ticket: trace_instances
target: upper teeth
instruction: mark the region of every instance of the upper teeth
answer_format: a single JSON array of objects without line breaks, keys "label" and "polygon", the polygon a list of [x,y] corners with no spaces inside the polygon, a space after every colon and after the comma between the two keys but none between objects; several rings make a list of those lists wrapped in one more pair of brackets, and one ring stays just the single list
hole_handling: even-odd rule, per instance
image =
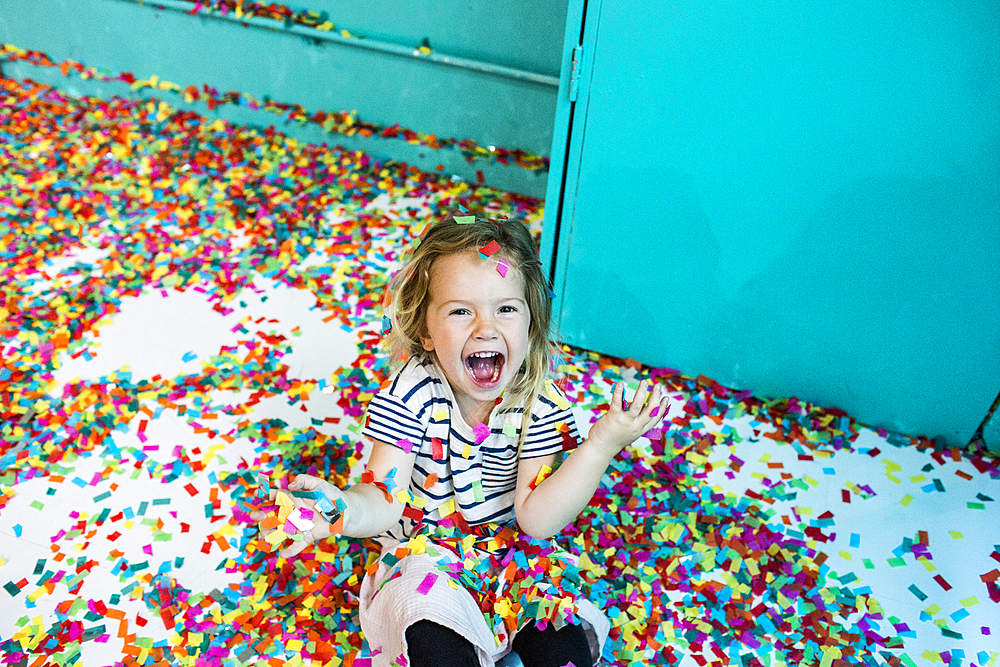
[{"label": "upper teeth", "polygon": [[478,352],[468,355],[471,357],[488,357],[497,355],[499,353],[493,352]]}]

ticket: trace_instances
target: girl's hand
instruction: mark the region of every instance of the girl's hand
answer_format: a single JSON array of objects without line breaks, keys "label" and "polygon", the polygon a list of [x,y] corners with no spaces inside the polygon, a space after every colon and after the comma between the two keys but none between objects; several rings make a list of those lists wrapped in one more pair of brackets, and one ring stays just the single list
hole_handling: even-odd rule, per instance
[{"label": "girl's hand", "polygon": [[[313,511],[313,527],[306,532],[296,530],[296,534],[302,534],[305,539],[296,542],[279,553],[280,557],[289,558],[301,552],[311,543],[332,535],[329,523],[320,514],[316,501],[306,498],[298,498],[281,489],[272,489],[269,494],[269,500],[273,503],[277,502],[278,494],[283,494],[290,499],[295,508],[303,508]],[[320,491],[332,504],[336,505],[338,499],[345,499],[342,490],[320,478],[308,475],[297,475],[288,487],[288,491]],[[259,522],[270,516],[265,512],[257,510],[250,512],[250,517],[255,521]],[[261,534],[264,538],[277,528],[260,528]]]},{"label": "girl's hand", "polygon": [[655,426],[668,412],[669,398],[658,383],[649,393],[647,380],[643,380],[639,386],[632,403],[627,409],[623,409],[624,382],[617,383],[613,393],[610,409],[592,426],[587,440],[612,457],[616,456],[622,449],[636,441],[641,435]]}]

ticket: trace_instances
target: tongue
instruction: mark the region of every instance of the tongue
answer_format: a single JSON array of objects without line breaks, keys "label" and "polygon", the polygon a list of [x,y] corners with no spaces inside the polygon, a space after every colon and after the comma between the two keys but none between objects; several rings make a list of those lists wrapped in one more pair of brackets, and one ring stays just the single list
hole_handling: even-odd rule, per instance
[{"label": "tongue", "polygon": [[495,369],[497,358],[495,355],[487,357],[471,357],[469,361],[473,376],[480,381],[487,381],[492,379]]}]

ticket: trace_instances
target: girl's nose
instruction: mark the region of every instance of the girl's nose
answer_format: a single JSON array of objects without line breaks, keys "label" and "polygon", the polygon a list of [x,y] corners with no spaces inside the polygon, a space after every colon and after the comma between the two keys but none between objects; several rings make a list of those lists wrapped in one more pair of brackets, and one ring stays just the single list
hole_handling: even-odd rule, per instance
[{"label": "girl's nose", "polygon": [[474,338],[481,340],[490,340],[497,337],[497,329],[495,319],[491,317],[479,317],[476,322],[476,326],[474,332]]}]

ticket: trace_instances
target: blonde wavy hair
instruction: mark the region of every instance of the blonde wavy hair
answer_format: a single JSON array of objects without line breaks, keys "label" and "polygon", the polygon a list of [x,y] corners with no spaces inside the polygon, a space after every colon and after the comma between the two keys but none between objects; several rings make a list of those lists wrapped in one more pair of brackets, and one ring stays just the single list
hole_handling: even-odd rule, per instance
[{"label": "blonde wavy hair", "polygon": [[[553,349],[549,337],[552,303],[549,289],[538,260],[536,246],[526,226],[518,220],[492,220],[479,215],[453,212],[432,223],[414,244],[411,254],[390,281],[383,303],[383,311],[391,324],[391,329],[383,339],[383,346],[388,350],[392,363],[427,354],[419,340],[426,331],[426,315],[433,265],[439,258],[472,249],[481,249],[494,240],[501,248],[492,256],[505,260],[523,279],[529,315],[528,348],[524,362],[504,391],[501,408],[524,407],[520,443],[524,442],[531,410],[537,396],[543,391],[550,372],[550,360]],[[456,223],[455,217],[467,219],[465,224]],[[466,222],[473,217],[475,222]]]}]

